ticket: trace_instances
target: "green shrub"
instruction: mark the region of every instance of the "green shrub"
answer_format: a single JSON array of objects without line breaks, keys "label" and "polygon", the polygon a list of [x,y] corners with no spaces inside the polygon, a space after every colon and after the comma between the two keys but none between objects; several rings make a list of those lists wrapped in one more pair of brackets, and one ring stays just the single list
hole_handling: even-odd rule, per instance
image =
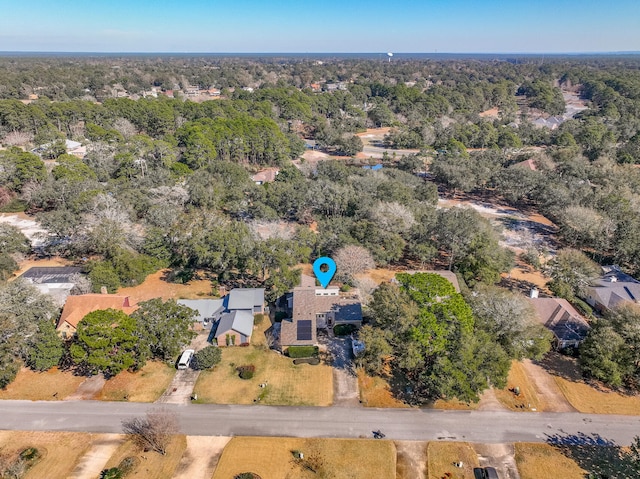
[{"label": "green shrub", "polygon": [[589,318],[593,316],[593,310],[589,304],[582,300],[576,297],[575,296],[571,302],[574,307],[583,315]]},{"label": "green shrub", "polygon": [[219,347],[213,346],[208,346],[203,349],[196,352],[193,359],[192,364],[192,368],[202,370],[211,368],[217,364],[221,361],[221,351]]},{"label": "green shrub", "polygon": [[115,467],[108,469],[106,469],[101,472],[100,479],[123,479],[124,477],[124,473],[119,468]]},{"label": "green shrub", "polygon": [[254,325],[258,325],[261,324],[264,319],[264,314],[259,313],[259,314],[254,315]]},{"label": "green shrub", "polygon": [[340,291],[345,292],[346,292],[350,291],[351,287],[350,285],[345,283],[340,287]]},{"label": "green shrub", "polygon": [[160,269],[164,266],[163,262],[157,259],[147,255],[134,253],[126,250],[122,250],[111,259],[114,268],[120,280],[121,284],[126,285],[134,285],[141,284],[146,278],[150,274]]},{"label": "green shrub", "polygon": [[19,457],[23,460],[28,462],[33,461],[39,458],[40,457],[40,453],[37,448],[33,447],[28,447],[30,448],[25,449],[20,453]]},{"label": "green shrub", "polygon": [[118,469],[125,475],[132,471],[136,467],[139,462],[139,458],[132,456],[128,456],[123,459],[118,466]]},{"label": "green shrub", "polygon": [[352,324],[341,324],[335,326],[333,331],[336,336],[346,336],[351,334],[358,329],[357,328],[356,326]]},{"label": "green shrub", "polygon": [[318,346],[290,346],[287,352],[288,356],[292,358],[301,358],[310,357],[314,356],[318,354]]},{"label": "green shrub", "polygon": [[275,322],[281,322],[282,320],[287,318],[287,313],[283,311],[279,311],[275,312]]},{"label": "green shrub", "polygon": [[103,261],[105,262],[94,262],[89,265],[90,270],[89,277],[92,283],[92,288],[95,293],[100,293],[102,285],[106,287],[109,293],[115,293],[117,289],[121,286],[120,279],[115,269],[110,262]]},{"label": "green shrub", "polygon": [[253,378],[255,371],[255,366],[253,365],[244,365],[239,367],[238,366],[237,370],[239,373],[239,377],[246,380],[251,379]]},{"label": "green shrub", "polygon": [[0,208],[0,213],[14,213],[23,212],[28,208],[28,203],[22,200],[15,198],[14,197],[11,201]]}]

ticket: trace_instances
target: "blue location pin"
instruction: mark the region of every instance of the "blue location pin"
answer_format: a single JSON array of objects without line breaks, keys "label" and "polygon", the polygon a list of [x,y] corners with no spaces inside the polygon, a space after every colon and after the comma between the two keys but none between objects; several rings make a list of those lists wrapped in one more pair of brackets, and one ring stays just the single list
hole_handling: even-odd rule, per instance
[{"label": "blue location pin", "polygon": [[[313,270],[316,277],[320,283],[322,287],[326,289],[335,274],[337,269],[336,264],[334,260],[328,257],[320,257],[314,261],[313,266]],[[327,271],[322,271],[320,267],[324,265],[328,267]]]}]

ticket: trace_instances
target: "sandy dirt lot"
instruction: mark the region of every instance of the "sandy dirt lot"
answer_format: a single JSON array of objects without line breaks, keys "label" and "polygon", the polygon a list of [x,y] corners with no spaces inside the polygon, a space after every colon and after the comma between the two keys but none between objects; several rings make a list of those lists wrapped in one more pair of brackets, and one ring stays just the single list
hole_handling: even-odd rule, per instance
[{"label": "sandy dirt lot", "polygon": [[105,434],[96,438],[89,449],[80,460],[76,467],[67,479],[93,479],[99,476],[105,465],[110,458],[124,441],[124,436],[117,434]]},{"label": "sandy dirt lot", "polygon": [[187,436],[187,448],[184,453],[173,477],[175,479],[210,479],[213,474],[225,447],[231,439],[230,437],[218,436],[211,437],[195,436]]},{"label": "sandy dirt lot", "polygon": [[34,218],[22,213],[0,213],[0,223],[6,223],[16,227],[31,241],[33,246],[38,246],[43,244],[44,242],[43,238],[47,235],[47,231],[42,228],[35,220]]}]

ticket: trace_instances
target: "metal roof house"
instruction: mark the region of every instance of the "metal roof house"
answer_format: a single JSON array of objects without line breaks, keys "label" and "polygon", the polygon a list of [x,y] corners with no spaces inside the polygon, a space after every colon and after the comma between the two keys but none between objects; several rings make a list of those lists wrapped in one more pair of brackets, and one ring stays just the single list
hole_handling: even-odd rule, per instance
[{"label": "metal roof house", "polygon": [[235,288],[229,293],[228,297],[227,310],[231,311],[236,310],[248,310],[255,314],[264,314],[264,288]]},{"label": "metal roof house", "polygon": [[235,311],[223,313],[220,319],[214,336],[216,339],[218,346],[228,346],[245,344],[250,342],[254,324],[254,316],[249,310],[236,310]]},{"label": "metal roof house", "polygon": [[59,306],[64,305],[67,298],[75,285],[74,276],[82,273],[82,268],[78,267],[33,267],[28,270],[19,277],[34,285],[42,293],[51,296]]},{"label": "metal roof house", "polygon": [[197,299],[195,300],[178,300],[177,303],[190,308],[197,312],[196,320],[200,321],[204,329],[210,329],[215,322],[219,320],[226,308],[224,299]]}]

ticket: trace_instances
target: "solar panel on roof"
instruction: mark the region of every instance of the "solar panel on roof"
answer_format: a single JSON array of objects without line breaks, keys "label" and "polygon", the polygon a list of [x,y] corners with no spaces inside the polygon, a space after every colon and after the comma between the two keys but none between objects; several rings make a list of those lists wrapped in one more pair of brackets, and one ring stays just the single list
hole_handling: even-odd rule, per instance
[{"label": "solar panel on roof", "polygon": [[297,340],[303,341],[307,341],[312,339],[312,320],[302,320],[297,322]]}]

